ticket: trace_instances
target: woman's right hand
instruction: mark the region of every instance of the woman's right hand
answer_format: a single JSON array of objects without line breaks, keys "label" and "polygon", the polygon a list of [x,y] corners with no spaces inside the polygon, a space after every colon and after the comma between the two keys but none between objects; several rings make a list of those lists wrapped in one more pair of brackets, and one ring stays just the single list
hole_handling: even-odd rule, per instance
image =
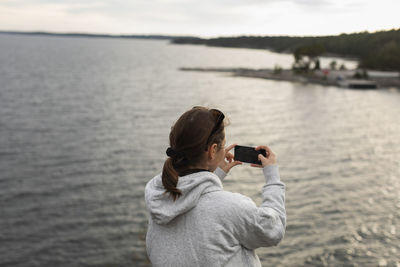
[{"label": "woman's right hand", "polygon": [[265,157],[261,154],[258,155],[258,159],[261,161],[262,165],[256,164],[251,164],[252,167],[259,167],[261,168],[270,165],[275,165],[277,164],[277,160],[276,155],[268,146],[264,145],[254,148],[257,150],[264,149],[266,152],[266,157]]}]

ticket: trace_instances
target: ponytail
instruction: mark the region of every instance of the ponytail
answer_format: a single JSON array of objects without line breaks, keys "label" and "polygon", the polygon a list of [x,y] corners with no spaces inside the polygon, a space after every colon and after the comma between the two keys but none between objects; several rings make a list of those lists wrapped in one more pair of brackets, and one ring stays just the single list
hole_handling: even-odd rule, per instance
[{"label": "ponytail", "polygon": [[162,176],[162,181],[163,185],[166,190],[166,192],[169,192],[172,197],[173,197],[174,201],[183,194],[182,193],[177,187],[178,179],[178,174],[174,168],[172,163],[172,159],[168,158],[165,162],[163,167]]}]

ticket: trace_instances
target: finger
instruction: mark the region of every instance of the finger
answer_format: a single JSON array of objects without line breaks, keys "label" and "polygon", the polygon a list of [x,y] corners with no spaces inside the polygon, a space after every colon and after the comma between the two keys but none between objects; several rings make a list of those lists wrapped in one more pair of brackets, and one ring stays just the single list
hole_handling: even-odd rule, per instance
[{"label": "finger", "polygon": [[225,157],[228,159],[233,159],[234,157],[234,155],[232,153],[228,152]]},{"label": "finger", "polygon": [[230,151],[231,149],[237,145],[238,144],[232,144],[227,147],[225,149],[226,152]]},{"label": "finger", "polygon": [[262,168],[262,165],[254,164],[250,164],[251,167],[255,167]]},{"label": "finger", "polygon": [[264,145],[259,145],[261,146],[258,146],[254,149],[259,150],[261,149],[270,150],[268,146]]},{"label": "finger", "polygon": [[254,149],[257,150],[263,149],[266,150],[267,154],[267,156],[271,155],[273,152],[269,147],[265,145],[260,145],[262,146],[258,146]]},{"label": "finger", "polygon": [[239,161],[234,161],[230,163],[229,164],[230,168],[234,167],[235,166],[240,165],[243,163]]},{"label": "finger", "polygon": [[263,146],[266,148],[263,148],[267,151],[267,155],[269,155],[273,153],[273,151],[267,146]]}]

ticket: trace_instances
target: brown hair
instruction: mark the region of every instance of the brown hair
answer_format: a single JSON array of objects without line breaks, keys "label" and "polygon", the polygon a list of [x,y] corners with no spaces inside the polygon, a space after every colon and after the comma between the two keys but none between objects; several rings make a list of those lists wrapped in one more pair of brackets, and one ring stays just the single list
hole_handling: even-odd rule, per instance
[{"label": "brown hair", "polygon": [[190,110],[185,112],[176,122],[172,127],[169,136],[170,146],[167,150],[168,159],[164,163],[162,174],[162,182],[166,190],[166,193],[170,193],[174,200],[183,194],[177,187],[179,174],[200,162],[204,154],[208,149],[211,144],[217,144],[219,150],[225,137],[223,120],[218,126],[218,120],[224,119],[222,112],[214,109],[210,109],[203,107],[195,107]]}]

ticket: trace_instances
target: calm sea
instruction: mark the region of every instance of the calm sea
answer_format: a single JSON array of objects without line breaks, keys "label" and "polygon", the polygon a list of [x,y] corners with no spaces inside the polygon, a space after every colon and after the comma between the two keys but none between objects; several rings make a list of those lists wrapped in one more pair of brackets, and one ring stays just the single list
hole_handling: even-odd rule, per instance
[{"label": "calm sea", "polygon": [[[253,50],[172,45],[165,41],[86,38],[15,36],[2,34],[0,38],[0,266],[149,266],[145,249],[145,236],[147,225],[143,191],[146,182],[160,172],[164,161],[170,127],[180,114],[197,104],[222,109],[232,124],[226,129],[228,143],[247,145],[269,144],[278,155],[281,177],[287,186],[286,200],[288,224],[285,239],[277,248],[260,248],[257,252],[264,266],[400,266],[400,90],[390,88],[363,91],[248,78],[236,78],[217,73],[181,72],[178,67],[272,67],[276,64],[289,68],[293,56]],[[260,205],[263,180],[260,170],[245,165],[234,168],[224,183],[225,189],[247,195]],[[355,67],[355,62],[345,61],[346,67]],[[331,59],[324,59],[321,65],[327,65]]]}]

